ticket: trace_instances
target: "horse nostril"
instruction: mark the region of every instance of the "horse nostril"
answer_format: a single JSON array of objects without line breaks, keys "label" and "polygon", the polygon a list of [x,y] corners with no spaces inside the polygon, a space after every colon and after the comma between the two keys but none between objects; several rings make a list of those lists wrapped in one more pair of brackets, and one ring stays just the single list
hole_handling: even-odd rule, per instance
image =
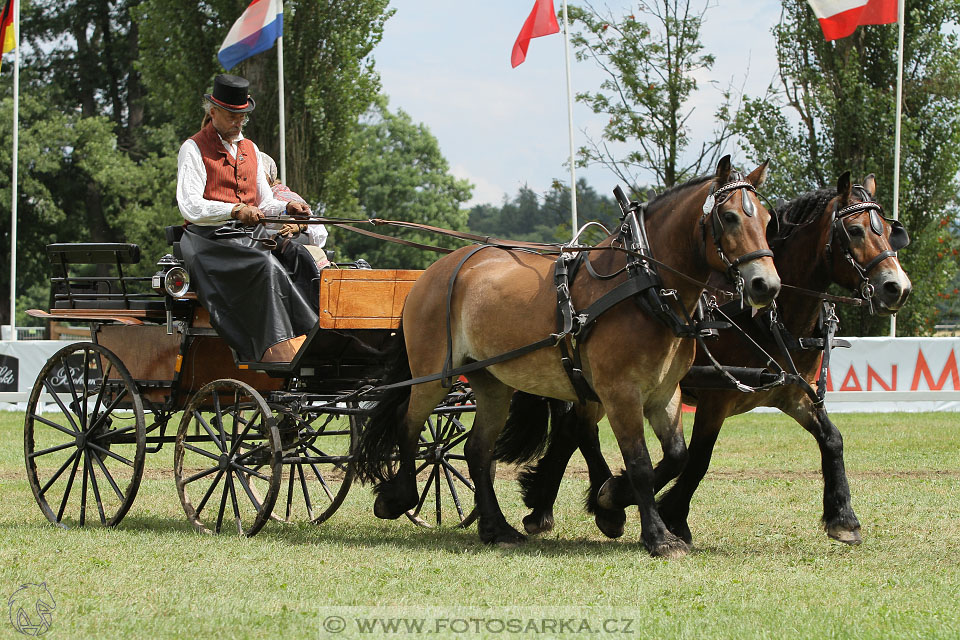
[{"label": "horse nostril", "polygon": [[761,277],[756,277],[751,280],[751,289],[753,293],[761,295],[767,293],[769,289],[769,286],[765,278]]},{"label": "horse nostril", "polygon": [[902,292],[902,289],[899,283],[893,280],[889,280],[883,284],[882,289],[885,295],[889,296],[890,299],[899,299]]}]

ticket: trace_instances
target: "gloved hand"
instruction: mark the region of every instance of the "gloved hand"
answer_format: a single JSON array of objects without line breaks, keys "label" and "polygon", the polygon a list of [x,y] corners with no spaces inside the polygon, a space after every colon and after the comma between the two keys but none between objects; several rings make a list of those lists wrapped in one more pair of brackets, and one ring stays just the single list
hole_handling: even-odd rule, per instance
[{"label": "gloved hand", "polygon": [[287,223],[282,226],[279,231],[279,235],[286,237],[305,230],[306,225],[301,225],[293,223]]},{"label": "gloved hand", "polygon": [[310,207],[302,202],[288,201],[286,207],[287,214],[293,217],[308,217],[311,213]]},{"label": "gloved hand", "polygon": [[253,226],[259,223],[264,218],[264,214],[256,207],[244,204],[240,204],[231,211],[231,216],[240,221],[243,226]]}]

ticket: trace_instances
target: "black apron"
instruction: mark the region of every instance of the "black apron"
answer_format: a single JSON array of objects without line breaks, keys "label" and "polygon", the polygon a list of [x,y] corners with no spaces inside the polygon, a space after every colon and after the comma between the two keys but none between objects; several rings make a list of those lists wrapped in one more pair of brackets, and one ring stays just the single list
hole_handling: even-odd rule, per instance
[{"label": "black apron", "polygon": [[210,315],[211,324],[219,334],[236,352],[240,361],[259,361],[268,348],[282,341],[308,333],[317,325],[319,271],[313,258],[303,246],[295,242],[281,243],[272,251],[253,238],[267,239],[269,235],[263,227],[244,228],[237,221],[220,226],[188,225],[179,244],[191,279],[191,286]]}]

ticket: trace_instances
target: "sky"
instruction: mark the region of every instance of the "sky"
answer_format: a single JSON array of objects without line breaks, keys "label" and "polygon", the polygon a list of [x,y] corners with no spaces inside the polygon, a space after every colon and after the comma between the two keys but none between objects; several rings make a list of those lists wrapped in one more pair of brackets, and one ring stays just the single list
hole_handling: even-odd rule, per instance
[{"label": "sky", "polygon": [[[483,3],[452,2],[448,0],[394,0],[395,15],[386,23],[384,37],[374,54],[385,94],[389,96],[391,110],[402,109],[431,130],[454,174],[475,184],[470,205],[481,203],[500,204],[505,195],[512,198],[523,184],[542,194],[555,178],[569,183],[569,145],[563,33],[531,40],[526,61],[513,70],[509,58],[517,36],[535,0],[488,0]],[[708,10],[701,36],[706,51],[716,56],[714,67],[698,78],[700,89],[691,103],[695,110],[690,120],[694,145],[707,138],[713,129],[713,114],[721,99],[718,88],[733,84],[753,96],[762,95],[776,73],[774,40],[770,30],[780,19],[780,2],[773,0],[724,0]],[[580,104],[574,104],[574,146],[579,147],[590,137],[598,140],[605,120]],[[570,52],[573,92],[596,91],[605,75],[591,62],[577,62]],[[602,167],[577,168],[577,178],[583,177],[600,193],[609,194],[617,182],[613,173]],[[593,7],[618,17],[637,12],[637,3],[620,0],[596,0]],[[733,144],[727,151],[738,160],[738,149]],[[703,0],[691,0],[692,8],[703,7]],[[563,0],[554,0],[558,12]]]}]

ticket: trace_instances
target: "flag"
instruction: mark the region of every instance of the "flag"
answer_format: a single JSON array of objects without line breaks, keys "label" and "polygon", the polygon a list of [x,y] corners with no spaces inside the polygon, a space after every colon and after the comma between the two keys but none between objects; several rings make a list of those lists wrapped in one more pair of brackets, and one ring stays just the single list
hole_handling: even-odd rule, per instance
[{"label": "flag", "polygon": [[0,54],[6,53],[12,50],[16,47],[14,29],[13,25],[15,10],[15,4],[16,0],[5,0],[0,18]]},{"label": "flag", "polygon": [[530,39],[560,32],[559,25],[556,18],[556,14],[552,0],[535,0],[535,4],[524,24],[513,47],[511,59],[512,67],[516,67],[525,60]]},{"label": "flag", "polygon": [[828,41],[846,37],[852,34],[858,26],[896,23],[898,19],[898,0],[807,0],[819,21],[824,34]]},{"label": "flag", "polygon": [[227,71],[242,61],[256,54],[270,49],[278,38],[282,37],[283,25],[283,10],[281,0],[253,0],[231,28],[218,53],[218,59]]}]

